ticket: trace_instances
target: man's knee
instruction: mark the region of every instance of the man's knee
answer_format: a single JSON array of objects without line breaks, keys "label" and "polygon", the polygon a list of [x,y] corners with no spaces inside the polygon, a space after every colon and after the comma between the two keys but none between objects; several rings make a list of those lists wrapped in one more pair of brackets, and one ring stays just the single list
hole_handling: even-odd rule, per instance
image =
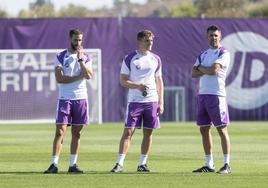
[{"label": "man's knee", "polygon": [[79,132],[73,132],[72,135],[73,139],[74,138],[80,139],[81,133]]},{"label": "man's knee", "polygon": [[228,136],[228,134],[227,127],[225,126],[223,127],[218,127],[217,130],[220,136]]},{"label": "man's knee", "polygon": [[57,129],[55,133],[55,137],[59,137],[57,138],[62,137],[63,137],[65,133],[65,130],[63,129]]},{"label": "man's knee", "polygon": [[131,138],[133,134],[133,130],[131,129],[126,129],[128,130],[124,130],[124,132],[122,136],[123,139],[131,139]]},{"label": "man's knee", "polygon": [[75,128],[72,128],[72,137],[75,138],[79,139],[81,135],[81,130],[83,130],[79,127]]},{"label": "man's knee", "polygon": [[152,137],[153,131],[153,129],[143,129],[143,136],[146,138],[148,138]]}]

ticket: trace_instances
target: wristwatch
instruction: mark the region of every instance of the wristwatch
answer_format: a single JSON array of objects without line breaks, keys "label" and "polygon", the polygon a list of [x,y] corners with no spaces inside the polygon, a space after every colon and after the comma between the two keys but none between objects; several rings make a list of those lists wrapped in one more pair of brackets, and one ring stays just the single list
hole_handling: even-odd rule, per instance
[{"label": "wristwatch", "polygon": [[83,62],[83,58],[78,58],[78,62]]}]

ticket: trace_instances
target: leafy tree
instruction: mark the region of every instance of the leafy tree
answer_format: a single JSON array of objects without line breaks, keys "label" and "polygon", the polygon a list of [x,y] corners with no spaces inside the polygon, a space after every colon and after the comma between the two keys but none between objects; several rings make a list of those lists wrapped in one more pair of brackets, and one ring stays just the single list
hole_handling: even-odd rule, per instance
[{"label": "leafy tree", "polygon": [[246,12],[244,10],[244,6],[246,2],[246,0],[197,0],[196,2],[196,6],[198,10],[198,15],[202,17],[242,17],[246,16]]},{"label": "leafy tree", "polygon": [[268,16],[268,2],[259,2],[261,3],[257,3],[247,7],[247,10],[249,17],[262,18],[267,18]]},{"label": "leafy tree", "polygon": [[194,8],[194,5],[190,3],[183,3],[185,4],[178,5],[171,9],[170,13],[169,11],[169,16],[172,17],[196,17],[197,15],[197,10],[195,6]]},{"label": "leafy tree", "polygon": [[19,12],[19,17],[26,18],[30,18],[47,17],[55,17],[56,14],[54,10],[54,6],[51,2],[50,0],[36,0],[36,2],[32,3],[29,4],[29,10],[24,10],[24,9]]},{"label": "leafy tree", "polygon": [[7,18],[8,17],[8,13],[4,10],[0,8],[0,18]]},{"label": "leafy tree", "polygon": [[30,5],[30,9],[31,8],[39,6],[47,5],[53,7],[54,7],[54,6],[50,0],[36,0],[36,2],[32,3],[30,3],[29,7]]},{"label": "leafy tree", "polygon": [[56,16],[56,12],[55,12],[53,7],[49,5],[45,4],[46,5],[37,6],[33,6],[31,9],[27,10],[21,10],[19,13],[19,17],[24,18],[32,18],[49,17],[54,17]]},{"label": "leafy tree", "polygon": [[90,9],[89,11],[86,7],[82,6],[78,6],[73,4],[70,4],[66,7],[64,7],[59,10],[58,16],[61,17],[86,17],[90,16]]},{"label": "leafy tree", "polygon": [[130,0],[114,0],[114,4],[113,2],[114,6],[117,6],[125,3],[128,4],[130,3]]}]

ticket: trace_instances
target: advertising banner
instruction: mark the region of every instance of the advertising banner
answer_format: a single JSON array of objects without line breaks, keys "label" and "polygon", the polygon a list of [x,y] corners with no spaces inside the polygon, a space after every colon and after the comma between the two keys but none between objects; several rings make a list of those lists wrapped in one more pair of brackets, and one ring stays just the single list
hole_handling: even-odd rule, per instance
[{"label": "advertising banner", "polygon": [[[175,87],[182,88],[183,94],[178,91],[174,93],[166,93],[165,104],[166,113],[161,118],[166,121],[173,121],[182,116],[185,121],[195,121],[196,97],[198,90],[198,79],[191,79],[191,69],[198,55],[208,48],[206,29],[211,25],[218,25],[222,32],[222,45],[231,53],[231,60],[226,82],[227,97],[230,115],[232,120],[268,120],[268,73],[268,21],[263,19],[200,19],[178,18],[124,18],[120,19],[114,18],[58,18],[56,19],[1,19],[0,24],[4,27],[0,27],[0,49],[24,50],[29,49],[60,49],[67,48],[69,44],[68,37],[68,29],[79,28],[84,32],[84,47],[90,49],[94,48],[101,49],[101,63],[102,117],[105,122],[123,121],[125,116],[127,90],[120,85],[119,80],[121,62],[125,55],[130,53],[137,49],[137,32],[144,29],[149,29],[155,34],[154,43],[152,51],[161,57],[163,69],[163,79],[168,92]],[[56,97],[56,87],[51,63],[53,55],[38,53],[12,53],[1,53],[0,72],[0,100],[1,104],[0,119],[26,119],[39,114],[38,118],[45,119],[55,111],[55,105],[50,106],[46,104],[55,103]],[[8,108],[9,104],[14,102],[12,112]],[[178,105],[180,114],[174,114]],[[97,105],[93,98],[91,102]],[[177,100],[180,104],[173,104]],[[33,90],[36,94],[32,95]]]}]

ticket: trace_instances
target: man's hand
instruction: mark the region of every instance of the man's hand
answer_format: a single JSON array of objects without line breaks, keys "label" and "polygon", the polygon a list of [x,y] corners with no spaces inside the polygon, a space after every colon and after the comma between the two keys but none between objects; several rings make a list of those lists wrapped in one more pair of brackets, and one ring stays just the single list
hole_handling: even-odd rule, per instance
[{"label": "man's hand", "polygon": [[84,52],[83,46],[79,46],[77,49],[77,55],[78,59],[79,59],[83,58]]},{"label": "man's hand", "polygon": [[200,65],[196,66],[193,66],[194,71],[195,70],[199,70],[198,69]]},{"label": "man's hand", "polygon": [[192,69],[192,78],[198,78],[204,75],[204,73],[199,70],[200,66],[194,66]]},{"label": "man's hand", "polygon": [[138,87],[138,88],[142,93],[142,94],[144,97],[147,96],[149,87],[143,84],[140,84]]},{"label": "man's hand", "polygon": [[159,104],[159,106],[157,110],[157,115],[162,115],[164,112],[164,108],[163,104]]}]

